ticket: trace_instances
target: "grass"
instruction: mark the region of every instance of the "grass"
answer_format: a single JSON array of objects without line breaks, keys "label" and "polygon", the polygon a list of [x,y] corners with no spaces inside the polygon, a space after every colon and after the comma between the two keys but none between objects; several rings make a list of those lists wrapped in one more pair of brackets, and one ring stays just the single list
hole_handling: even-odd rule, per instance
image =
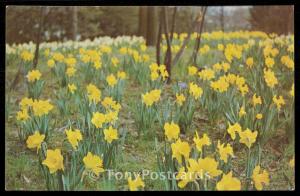
[{"label": "grass", "polygon": [[[8,118],[5,125],[5,184],[6,190],[46,190],[45,182],[38,167],[38,162],[36,152],[26,149],[26,145],[19,142],[17,135],[17,127],[14,120],[18,104],[21,98],[25,95],[26,89],[23,89],[22,81],[17,90],[11,92],[7,110]],[[161,135],[163,134],[156,124],[150,131],[150,134],[138,136],[138,131],[134,123],[130,107],[130,103],[134,102],[140,98],[142,88],[132,81],[128,81],[119,118],[121,125],[127,132],[124,145],[117,157],[117,170],[137,172],[146,169],[150,171],[157,171],[155,145],[154,138],[156,134]],[[286,166],[293,153],[292,145],[288,146],[286,140],[284,132],[278,132],[268,144],[264,148],[264,156],[262,165],[264,165],[271,175],[270,185],[265,188],[272,190],[291,189],[288,178],[293,186],[293,171]],[[213,140],[224,138],[226,127],[224,122],[213,124],[208,121],[205,111],[201,109],[195,112],[194,123],[190,129],[208,133]],[[127,181],[116,181],[112,179],[111,181],[105,181],[86,182],[85,186],[78,188],[82,190],[126,190]],[[244,170],[246,158],[246,152],[234,149],[235,155],[241,159],[235,162],[234,168],[236,168],[235,172],[239,173]],[[64,138],[63,133],[57,130],[64,126],[64,122],[58,122],[56,130],[49,143],[54,146],[59,146]],[[163,190],[164,184],[159,180],[151,180],[146,178],[145,183],[146,185],[145,190]],[[17,66],[11,63],[6,69],[6,81],[12,81],[14,76],[17,71]],[[173,70],[173,76],[176,80],[184,77],[184,72],[179,63]],[[54,97],[51,91],[55,85],[53,81],[47,84],[42,97]],[[51,81],[50,74],[45,74],[46,80]],[[186,137],[192,138],[190,131]],[[47,70],[42,70],[43,74]],[[40,65],[37,67],[46,67]]]}]

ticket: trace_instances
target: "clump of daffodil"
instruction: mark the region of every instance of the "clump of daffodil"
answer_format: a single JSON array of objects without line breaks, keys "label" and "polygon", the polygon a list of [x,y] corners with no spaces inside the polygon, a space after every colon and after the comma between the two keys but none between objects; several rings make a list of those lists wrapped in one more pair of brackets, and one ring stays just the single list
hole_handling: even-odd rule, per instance
[{"label": "clump of daffodil", "polygon": [[196,100],[200,98],[202,96],[203,92],[202,88],[198,86],[199,85],[193,83],[192,81],[189,85],[189,92],[195,99]]},{"label": "clump of daffodil", "polygon": [[166,69],[166,66],[162,64],[163,65],[158,65],[157,63],[153,63],[149,65],[149,66],[151,73],[150,72],[151,81],[155,81],[156,80],[161,76],[163,81],[167,80],[166,79],[169,75]]},{"label": "clump of daffodil", "polygon": [[101,101],[101,92],[95,85],[91,84],[90,84],[85,88],[87,88],[88,98],[90,102],[92,102],[97,103]]},{"label": "clump of daffodil", "polygon": [[94,111],[93,116],[91,121],[93,125],[97,128],[102,128],[102,125],[106,122],[106,118],[105,114],[99,112],[95,112]]},{"label": "clump of daffodil", "polygon": [[171,141],[172,139],[176,139],[174,140],[178,139],[180,131],[180,129],[178,125],[173,122],[169,123],[165,123],[164,127],[165,133],[166,138],[167,136],[168,141]]},{"label": "clump of daffodil", "polygon": [[143,102],[146,106],[150,106],[154,103],[159,101],[161,92],[162,91],[158,89],[154,89],[156,90],[153,90],[144,94],[142,94],[142,98]]},{"label": "clump of daffodil", "polygon": [[270,57],[267,57],[265,60],[265,64],[268,68],[272,68],[275,63],[274,59]]},{"label": "clump of daffodil", "polygon": [[64,55],[58,52],[55,52],[53,55],[53,59],[58,62],[63,62],[64,58],[65,58]]},{"label": "clump of daffodil", "polygon": [[283,105],[285,105],[285,101],[282,96],[279,96],[279,98],[277,98],[277,95],[274,95],[272,101],[273,99],[273,101],[277,107],[278,111],[280,110]]},{"label": "clump of daffodil", "polygon": [[212,89],[221,93],[226,92],[229,86],[229,84],[226,79],[226,77],[220,77],[218,80],[214,81],[211,82],[210,85]]},{"label": "clump of daffodil", "polygon": [[282,56],[281,59],[281,63],[283,64],[288,68],[292,70],[294,70],[294,62],[290,57],[286,55],[287,56]]},{"label": "clump of daffodil", "polygon": [[110,74],[110,75],[106,77],[106,80],[108,84],[110,87],[114,87],[117,83],[117,81],[116,77],[112,74]]},{"label": "clump of daffodil", "polygon": [[93,154],[90,152],[88,152],[88,153],[83,159],[84,164],[86,169],[91,171],[97,176],[99,176],[100,173],[104,172],[103,164],[103,160],[98,156]]},{"label": "clump of daffodil", "polygon": [[279,83],[278,82],[278,81],[274,73],[274,72],[269,69],[264,69],[264,78],[267,85],[268,86],[271,88],[272,88]]},{"label": "clump of daffodil", "polygon": [[40,116],[38,117],[45,115],[46,115],[53,109],[53,105],[52,104],[51,105],[49,100],[34,100],[32,104],[32,107],[34,116]]},{"label": "clump of daffodil", "polygon": [[33,71],[29,71],[26,77],[27,77],[27,78],[29,82],[33,82],[39,80],[42,74],[41,74],[39,70],[31,70]]},{"label": "clump of daffodil", "polygon": [[52,174],[59,170],[64,170],[63,159],[63,155],[62,157],[61,151],[60,149],[56,149],[54,150],[47,150],[46,157],[46,159],[41,163],[44,165],[45,165],[49,168],[50,174]]},{"label": "clump of daffodil", "polygon": [[199,78],[205,81],[207,80],[208,81],[215,78],[215,71],[212,69],[207,68],[205,69],[201,70],[203,71],[198,72]]},{"label": "clump of daffodil", "polygon": [[26,50],[24,50],[23,52],[22,50],[21,57],[24,61],[29,61],[33,60],[34,57],[32,53]]},{"label": "clump of daffodil", "polygon": [[263,172],[261,174],[260,172],[261,169],[259,165],[254,168],[252,176],[252,180],[254,181],[255,188],[258,190],[262,190],[263,188],[263,184],[268,185],[269,185],[269,175],[267,171],[265,170],[261,171]]},{"label": "clump of daffodil", "polygon": [[79,129],[75,129],[74,131],[70,128],[68,131],[66,128],[65,132],[67,136],[68,141],[69,141],[73,148],[73,149],[77,149],[78,145],[78,142],[82,140],[82,135]]},{"label": "clump of daffodil", "polygon": [[37,148],[37,152],[41,147],[41,144],[44,140],[45,139],[45,135],[43,133],[42,135],[38,132],[40,131],[35,131],[35,133],[34,134],[29,136],[26,141],[27,147],[30,149]]}]

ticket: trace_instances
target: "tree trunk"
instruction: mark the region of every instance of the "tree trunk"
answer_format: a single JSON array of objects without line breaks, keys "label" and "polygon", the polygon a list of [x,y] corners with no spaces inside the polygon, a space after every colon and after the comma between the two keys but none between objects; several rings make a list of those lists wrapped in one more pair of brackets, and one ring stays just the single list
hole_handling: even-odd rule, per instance
[{"label": "tree trunk", "polygon": [[146,44],[151,46],[155,45],[156,41],[156,31],[157,27],[156,22],[156,15],[155,10],[156,10],[154,6],[151,6],[147,7],[147,31]]},{"label": "tree trunk", "polygon": [[72,13],[72,19],[73,33],[72,31],[73,35],[73,40],[75,41],[77,40],[78,28],[78,8],[77,6],[73,6]]},{"label": "tree trunk", "polygon": [[41,39],[41,35],[43,31],[43,27],[45,12],[46,7],[42,6],[41,5],[40,12],[40,19],[38,28],[37,32],[36,41],[36,45],[35,54],[33,62],[33,68],[36,69],[38,63],[39,53],[39,47]]},{"label": "tree trunk", "polygon": [[201,41],[201,36],[204,23],[205,19],[206,9],[207,11],[207,6],[206,6],[202,9],[201,13],[202,13],[201,21],[199,27],[198,34],[194,50],[191,58],[192,60],[193,65],[196,66],[197,66],[197,60],[198,52],[200,47]]},{"label": "tree trunk", "polygon": [[147,7],[145,6],[140,6],[139,9],[139,33],[138,31],[139,36],[144,36],[142,37],[146,38],[147,30]]},{"label": "tree trunk", "polygon": [[221,6],[220,11],[220,26],[222,31],[224,32],[224,8],[225,7]]},{"label": "tree trunk", "polygon": [[171,81],[171,63],[172,57],[171,46],[169,34],[168,25],[167,15],[166,11],[166,7],[163,7],[162,10],[162,15],[163,27],[166,39],[167,45],[167,50],[166,52],[164,64],[166,65],[166,69],[169,75],[168,79],[167,80],[168,85]]}]

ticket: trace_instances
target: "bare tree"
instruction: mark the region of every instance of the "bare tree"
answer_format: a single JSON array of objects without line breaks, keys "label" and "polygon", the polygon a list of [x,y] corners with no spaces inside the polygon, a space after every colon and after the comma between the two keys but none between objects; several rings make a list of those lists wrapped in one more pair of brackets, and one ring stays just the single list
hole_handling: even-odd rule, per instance
[{"label": "bare tree", "polygon": [[72,9],[72,18],[73,34],[73,40],[76,40],[77,39],[78,29],[78,8],[77,6],[73,6]]}]

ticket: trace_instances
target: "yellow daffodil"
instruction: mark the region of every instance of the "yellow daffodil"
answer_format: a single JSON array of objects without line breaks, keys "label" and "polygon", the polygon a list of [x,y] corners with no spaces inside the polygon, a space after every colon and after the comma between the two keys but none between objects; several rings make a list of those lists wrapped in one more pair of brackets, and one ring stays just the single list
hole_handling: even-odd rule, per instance
[{"label": "yellow daffodil", "polygon": [[105,138],[104,139],[109,143],[110,143],[114,140],[117,140],[118,138],[118,131],[111,126],[107,129],[104,129],[104,134]]},{"label": "yellow daffodil", "polygon": [[218,152],[220,156],[220,159],[224,161],[226,164],[228,160],[228,155],[234,156],[233,153],[233,149],[230,144],[220,144],[220,142],[218,139],[217,149],[218,147]]},{"label": "yellow daffodil", "polygon": [[65,130],[65,132],[67,136],[68,141],[69,141],[73,148],[74,149],[76,149],[78,146],[78,142],[82,140],[82,135],[80,131],[81,130],[76,129],[73,131],[72,131],[71,127],[69,130]]},{"label": "yellow daffodil", "polygon": [[240,141],[239,142],[244,144],[249,148],[251,148],[251,146],[254,142],[255,143],[258,133],[257,131],[252,132],[251,130],[247,128],[245,131],[241,131],[239,134],[240,138]]},{"label": "yellow daffodil", "polygon": [[222,191],[236,191],[241,190],[241,183],[239,179],[234,177],[232,177],[232,171],[231,171],[227,174],[223,174],[222,179],[217,183],[216,188],[217,190]]},{"label": "yellow daffodil", "polygon": [[198,85],[191,82],[189,85],[189,92],[196,100],[200,98],[202,96],[203,92],[202,88],[198,86]]},{"label": "yellow daffodil", "polygon": [[17,112],[17,117],[15,118],[19,121],[25,121],[30,118],[28,114],[28,111],[26,107],[25,109],[21,109],[23,110]]},{"label": "yellow daffodil", "polygon": [[105,116],[104,114],[98,112],[94,112],[93,115],[92,119],[91,121],[93,125],[95,125],[96,128],[102,128],[102,126],[105,122],[106,121]]},{"label": "yellow daffodil", "polygon": [[77,88],[75,84],[68,84],[68,88],[71,93],[73,94],[75,91],[76,89],[77,91]]},{"label": "yellow daffodil", "polygon": [[276,104],[278,111],[281,109],[281,106],[285,105],[285,101],[282,96],[279,96],[279,98],[277,98],[277,95],[274,95],[272,100],[274,100],[272,101]]},{"label": "yellow daffodil", "polygon": [[196,130],[196,135],[193,139],[193,140],[196,145],[197,150],[200,152],[202,152],[202,150],[203,146],[207,146],[211,145],[211,142],[208,136],[206,136],[208,135],[204,133],[202,137],[203,138],[199,138],[197,131]]},{"label": "yellow daffodil", "polygon": [[49,168],[50,174],[52,174],[56,172],[58,170],[64,170],[63,159],[63,155],[62,157],[61,151],[60,149],[57,149],[53,150],[47,150],[47,152],[46,159],[41,163]]},{"label": "yellow daffodil", "polygon": [[140,176],[137,176],[135,180],[132,180],[131,175],[128,179],[128,184],[130,192],[131,191],[136,191],[139,189],[137,188],[144,187],[145,187],[145,185],[143,181]]},{"label": "yellow daffodil", "polygon": [[97,177],[102,172],[104,172],[103,165],[103,161],[99,156],[95,155],[94,155],[90,152],[88,152],[88,153],[83,159],[84,164],[86,169],[89,170],[91,170]]},{"label": "yellow daffodil", "polygon": [[39,80],[42,74],[41,74],[39,70],[31,70],[33,71],[29,71],[26,77],[27,77],[27,78],[29,82],[33,82]]},{"label": "yellow daffodil", "polygon": [[232,125],[228,122],[229,127],[228,127],[227,131],[232,139],[233,140],[235,140],[236,136],[236,132],[239,133],[242,131],[242,128],[239,123],[236,123]]},{"label": "yellow daffodil", "polygon": [[176,102],[180,107],[183,103],[183,101],[184,103],[186,99],[184,95],[182,94],[177,94],[176,92]]},{"label": "yellow daffodil", "polygon": [[191,150],[189,144],[186,142],[182,142],[179,137],[179,139],[176,142],[171,144],[172,154],[172,158],[176,158],[179,163],[181,164],[182,162],[182,155],[185,159],[189,159],[188,158]]},{"label": "yellow daffodil", "polygon": [[109,86],[114,87],[116,85],[117,81],[116,77],[112,74],[110,74],[110,75],[106,77],[106,80]]},{"label": "yellow daffodil", "polygon": [[45,135],[43,133],[42,135],[38,132],[40,131],[35,131],[35,133],[34,134],[29,136],[26,141],[27,147],[31,149],[33,148],[37,148],[37,152],[41,147],[41,144],[44,140],[45,139]]},{"label": "yellow daffodil", "polygon": [[188,69],[188,75],[191,76],[195,75],[198,71],[198,68],[194,66],[189,66]]},{"label": "yellow daffodil", "polygon": [[263,118],[263,115],[260,113],[259,112],[256,116],[256,120],[257,119],[259,120]]},{"label": "yellow daffodil", "polygon": [[263,188],[263,182],[265,185],[269,185],[269,175],[267,171],[265,170],[262,171],[262,173],[260,173],[260,169],[261,169],[259,165],[254,168],[252,176],[252,180],[254,181],[255,188],[258,190],[262,190]]},{"label": "yellow daffodil", "polygon": [[180,129],[178,125],[173,122],[169,123],[165,123],[164,127],[165,133],[166,138],[167,136],[168,141],[171,141],[172,139],[176,139],[174,140],[178,139],[180,131]]}]

